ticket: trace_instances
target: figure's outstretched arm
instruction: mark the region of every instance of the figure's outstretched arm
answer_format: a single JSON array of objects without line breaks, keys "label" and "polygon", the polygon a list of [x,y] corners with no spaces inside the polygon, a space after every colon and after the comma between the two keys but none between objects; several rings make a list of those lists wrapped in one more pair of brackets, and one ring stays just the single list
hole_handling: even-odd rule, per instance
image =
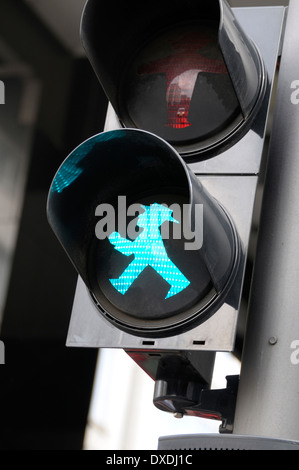
[{"label": "figure's outstretched arm", "polygon": [[118,232],[114,232],[110,234],[109,239],[110,243],[114,246],[116,250],[127,256],[132,255],[134,252],[134,248],[133,246],[134,242],[122,237]]}]

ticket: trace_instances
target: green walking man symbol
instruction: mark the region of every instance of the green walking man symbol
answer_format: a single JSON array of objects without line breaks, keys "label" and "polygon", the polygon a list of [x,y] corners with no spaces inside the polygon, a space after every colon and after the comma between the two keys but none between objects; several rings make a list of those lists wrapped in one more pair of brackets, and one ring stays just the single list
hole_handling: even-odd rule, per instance
[{"label": "green walking man symbol", "polygon": [[159,228],[163,222],[168,221],[179,223],[171,216],[172,210],[158,203],[155,203],[150,206],[141,205],[144,211],[138,218],[137,225],[143,229],[137,238],[133,241],[124,238],[117,232],[113,232],[109,237],[109,241],[118,251],[127,256],[134,254],[134,258],[118,279],[110,279],[110,281],[117,291],[124,295],[133,283],[146,267],[150,266],[166,281],[170,284],[170,288],[165,298],[171,297],[177,294],[186,288],[191,283],[170,259],[167,254]]}]

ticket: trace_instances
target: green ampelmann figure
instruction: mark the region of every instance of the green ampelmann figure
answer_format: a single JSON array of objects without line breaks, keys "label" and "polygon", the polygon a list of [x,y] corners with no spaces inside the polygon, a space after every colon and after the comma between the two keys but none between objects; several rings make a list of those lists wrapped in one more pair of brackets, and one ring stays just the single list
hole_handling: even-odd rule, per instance
[{"label": "green ampelmann figure", "polygon": [[127,267],[118,279],[110,279],[110,281],[117,291],[124,295],[143,270],[149,266],[153,268],[171,286],[165,298],[166,299],[179,293],[188,286],[190,282],[169,258],[164,245],[159,228],[165,221],[170,221],[176,223],[180,223],[172,217],[172,210],[158,203],[155,203],[150,206],[141,205],[144,211],[138,218],[137,226],[143,229],[137,238],[133,241],[124,238],[117,232],[113,232],[109,237],[109,241],[118,251],[126,256],[134,255],[134,259]]}]

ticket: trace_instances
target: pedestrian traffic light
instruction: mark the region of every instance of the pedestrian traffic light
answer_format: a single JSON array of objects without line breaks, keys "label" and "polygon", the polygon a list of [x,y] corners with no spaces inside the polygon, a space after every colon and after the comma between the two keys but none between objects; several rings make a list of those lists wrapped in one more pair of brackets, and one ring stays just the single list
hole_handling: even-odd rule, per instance
[{"label": "pedestrian traffic light", "polygon": [[51,188],[48,207],[49,222],[88,288],[100,313],[117,327],[134,335],[163,337],[184,331],[194,324],[200,323],[218,309],[234,280],[239,269],[241,256],[241,244],[232,220],[225,210],[211,197],[174,149],[162,139],[145,131],[134,129],[119,129],[94,136],[76,148],[60,167],[55,177]]},{"label": "pedestrian traffic light", "polygon": [[[216,351],[234,351],[252,220],[265,139],[266,125],[283,21],[283,8],[241,8],[232,10],[224,0],[200,1],[152,3],[150,9],[132,2],[118,5],[117,16],[111,4],[102,4],[96,0],[88,0],[83,12],[81,30],[83,45],[109,101],[105,130],[81,143],[60,166],[51,185],[48,202],[49,222],[79,274],[67,341],[68,346],[122,348],[156,381],[154,402],[161,409],[224,420],[227,428],[232,426],[237,380],[229,377],[227,390],[211,396],[201,392],[210,386]],[[234,397],[228,407],[219,406],[228,397]]]}]

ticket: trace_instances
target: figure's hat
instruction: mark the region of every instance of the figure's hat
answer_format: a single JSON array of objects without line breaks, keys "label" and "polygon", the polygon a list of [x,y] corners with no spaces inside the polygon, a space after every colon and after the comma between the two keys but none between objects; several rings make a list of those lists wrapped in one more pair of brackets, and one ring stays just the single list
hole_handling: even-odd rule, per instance
[{"label": "figure's hat", "polygon": [[161,204],[155,203],[147,207],[141,203],[141,207],[145,210],[146,214],[141,214],[138,219],[138,227],[144,227],[144,222],[147,226],[149,222],[144,219],[151,220],[157,219],[159,226],[166,221],[176,223],[180,222],[172,217],[173,210]]}]

